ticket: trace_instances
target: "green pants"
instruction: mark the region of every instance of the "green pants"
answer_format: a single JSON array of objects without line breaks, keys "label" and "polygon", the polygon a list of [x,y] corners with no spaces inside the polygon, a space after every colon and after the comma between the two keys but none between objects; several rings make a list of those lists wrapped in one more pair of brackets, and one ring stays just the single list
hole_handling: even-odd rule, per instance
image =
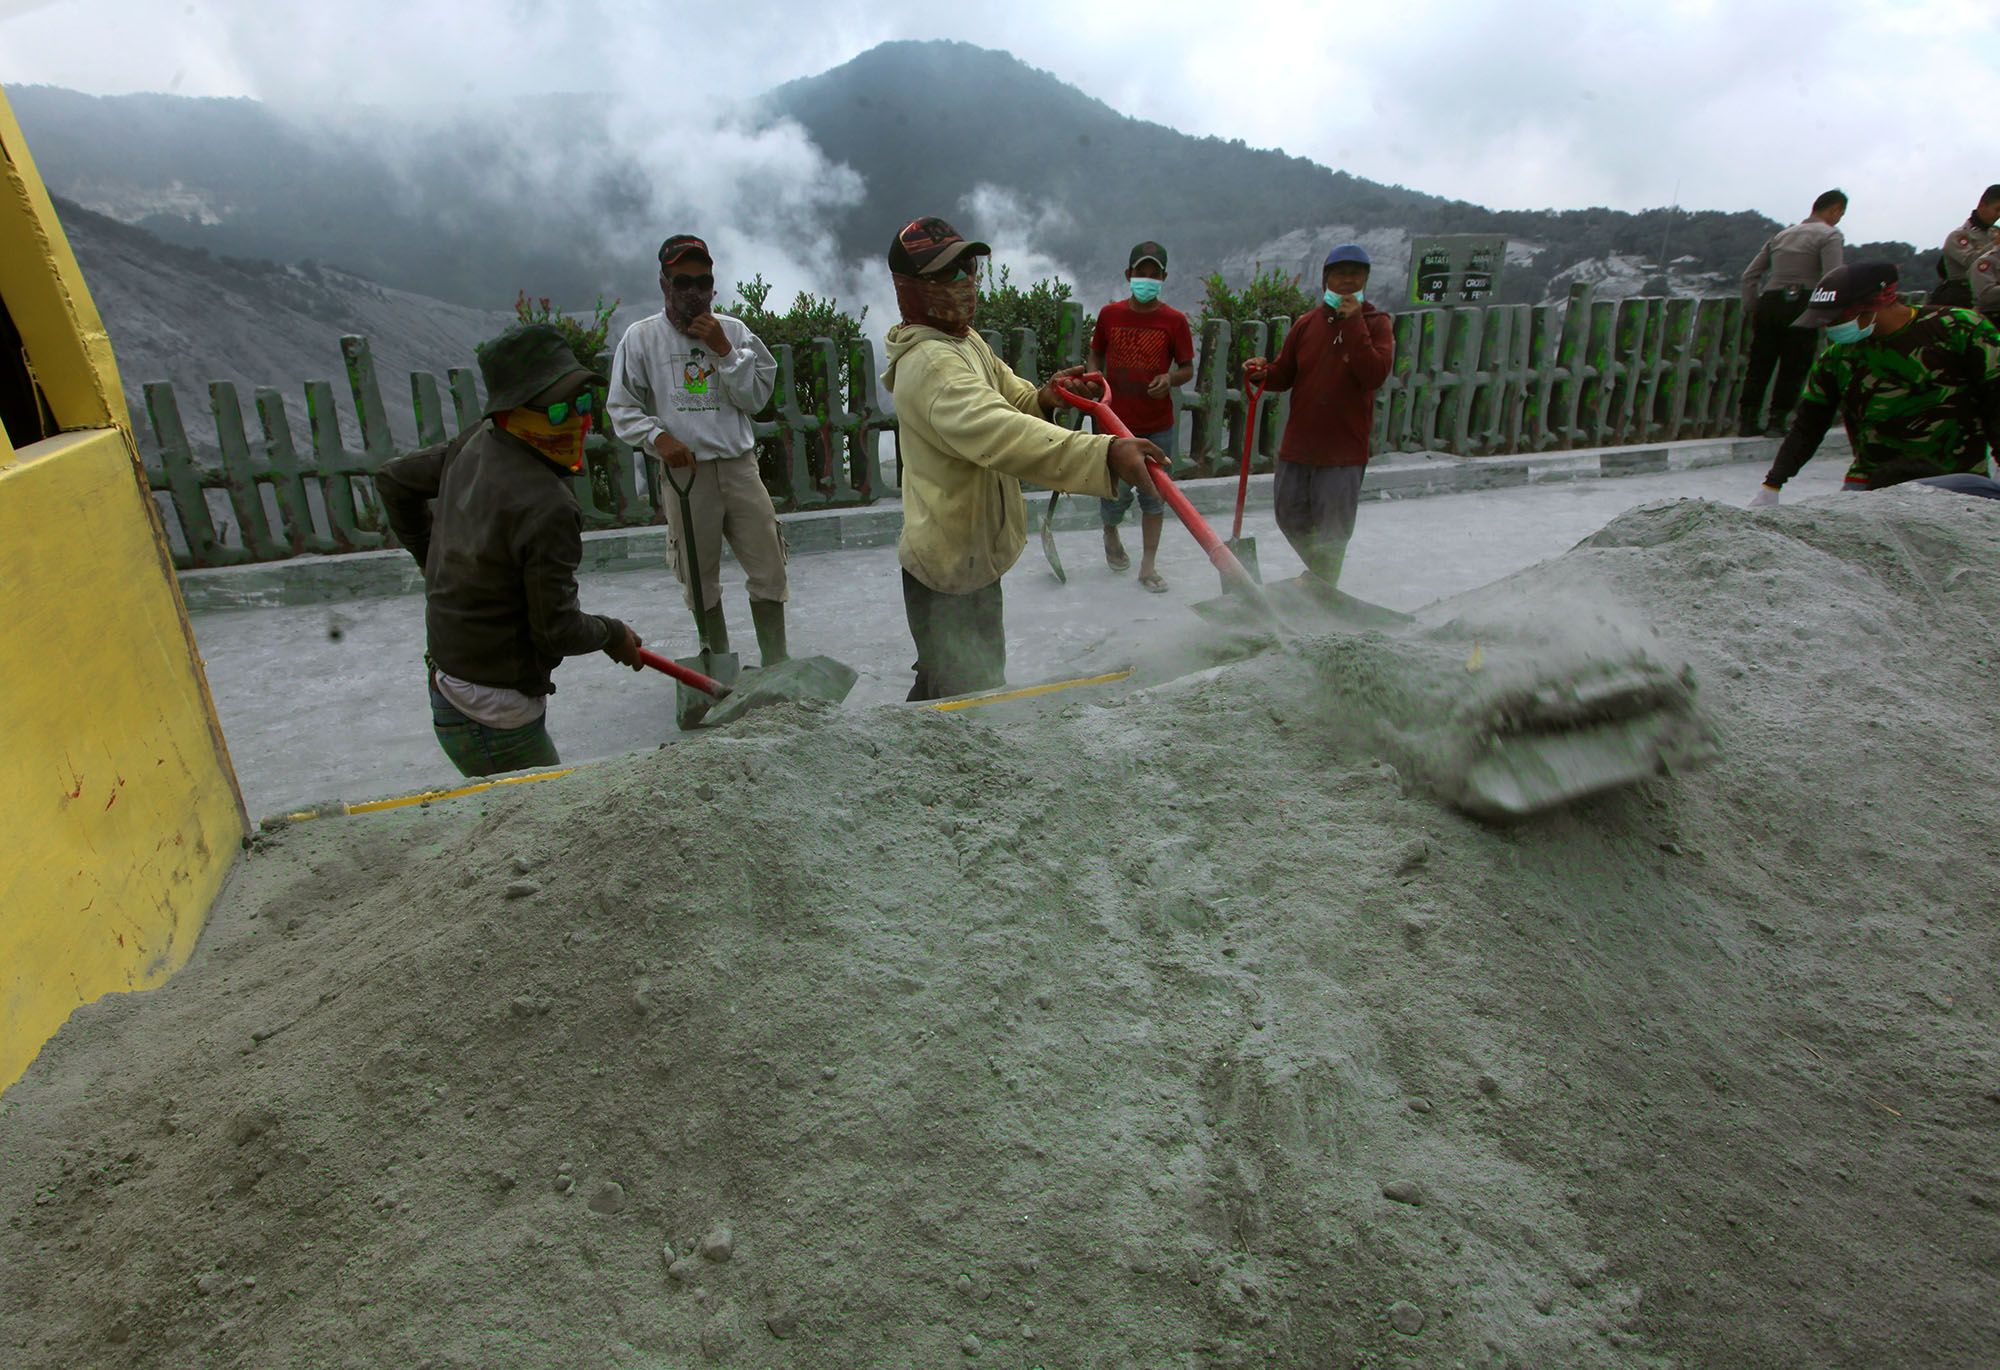
[{"label": "green pants", "polygon": [[432,684],[429,691],[435,733],[442,749],[464,777],[471,777],[557,764],[560,759],[547,730],[545,715],[522,727],[511,729],[492,728],[463,715]]}]

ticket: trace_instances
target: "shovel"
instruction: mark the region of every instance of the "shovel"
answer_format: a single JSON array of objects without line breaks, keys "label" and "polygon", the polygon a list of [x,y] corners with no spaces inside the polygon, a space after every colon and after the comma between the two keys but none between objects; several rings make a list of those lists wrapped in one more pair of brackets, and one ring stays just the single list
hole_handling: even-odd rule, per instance
[{"label": "shovel", "polygon": [[1260,380],[1253,394],[1246,394],[1245,432],[1232,534],[1226,545],[1243,565],[1252,577],[1262,583],[1258,565],[1255,539],[1243,537],[1242,530],[1257,425],[1266,382]]},{"label": "shovel", "polygon": [[[711,651],[704,623],[705,589],[695,543],[690,498],[696,468],[691,466],[686,486],[675,479],[673,466],[662,463],[666,480],[677,496],[680,515],[680,553],[687,560],[689,588],[693,602],[699,650],[697,656],[678,659],[678,665],[710,682],[720,684],[725,692],[734,687],[740,676],[740,660],[734,652]],[[717,696],[676,675],[676,725],[683,731],[700,725]]]},{"label": "shovel", "polygon": [[1059,556],[1053,530],[1053,518],[1061,492],[1052,491],[1043,512],[1040,524],[1040,540],[1042,549],[1052,571],[1060,583],[1066,583],[1067,577]]},{"label": "shovel", "polygon": [[710,725],[730,723],[754,708],[769,704],[816,699],[836,703],[843,701],[857,680],[857,672],[825,656],[791,658],[756,673],[748,684],[738,690],[685,664],[641,648],[638,654],[643,665],[670,676],[677,682],[677,691],[696,695],[701,701],[701,718]]},{"label": "shovel", "polygon": [[[1674,675],[1642,656],[1630,661],[1583,663],[1539,671],[1513,688],[1476,696],[1458,708],[1423,766],[1429,784],[1446,802],[1489,822],[1513,822],[1703,762],[1715,753],[1714,740],[1695,706],[1692,674]],[[1228,546],[1220,541],[1158,463],[1148,463],[1162,497],[1217,565],[1226,592],[1249,603],[1275,632],[1280,646],[1290,650],[1291,636],[1270,598]],[[1373,618],[1368,626],[1390,628],[1414,622],[1408,616],[1336,593],[1313,596],[1346,615]],[[1062,400],[1097,417],[1101,431],[1131,436],[1105,403],[1077,395],[1058,380],[1056,390]],[[1103,376],[1090,373],[1077,379],[1102,384]]]},{"label": "shovel", "polygon": [[[1228,546],[1221,541],[1159,462],[1148,459],[1148,467],[1159,494],[1218,568],[1225,591],[1242,596],[1273,628],[1283,629],[1262,588]],[[1070,388],[1070,383],[1094,385],[1107,394],[1109,388],[1102,374],[1093,372],[1072,378],[1059,378],[1055,384],[1056,395],[1064,402],[1092,416],[1099,432],[1122,438],[1132,438],[1131,431],[1104,400],[1088,398]]]}]

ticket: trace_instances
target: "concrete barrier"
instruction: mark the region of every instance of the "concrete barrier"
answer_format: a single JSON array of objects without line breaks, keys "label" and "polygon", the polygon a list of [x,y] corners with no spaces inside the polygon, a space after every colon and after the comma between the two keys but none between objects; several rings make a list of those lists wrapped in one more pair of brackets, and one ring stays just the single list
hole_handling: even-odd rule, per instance
[{"label": "concrete barrier", "polygon": [[[1689,469],[1733,463],[1768,462],[1777,445],[1770,439],[1713,438],[1631,447],[1600,448],[1504,457],[1464,458],[1448,454],[1397,454],[1371,463],[1364,485],[1363,499],[1395,499]],[[192,613],[313,604],[421,593],[422,577],[408,552],[396,550],[289,560],[182,572],[180,587]],[[900,501],[887,500],[865,507],[818,510],[779,516],[792,556],[894,544],[901,530]],[[666,562],[664,528],[602,530],[585,535],[583,571],[653,568]],[[1197,509],[1223,519],[1233,512],[1237,483],[1233,477],[1181,482]],[[1058,504],[1056,527],[1066,531],[1091,527],[1096,519],[1094,500],[1066,498]],[[1252,476],[1249,507],[1269,507],[1272,475]],[[1831,460],[1846,450],[1844,441],[1836,436],[1823,449]],[[1030,494],[1031,520],[1038,520],[1046,494]]]}]

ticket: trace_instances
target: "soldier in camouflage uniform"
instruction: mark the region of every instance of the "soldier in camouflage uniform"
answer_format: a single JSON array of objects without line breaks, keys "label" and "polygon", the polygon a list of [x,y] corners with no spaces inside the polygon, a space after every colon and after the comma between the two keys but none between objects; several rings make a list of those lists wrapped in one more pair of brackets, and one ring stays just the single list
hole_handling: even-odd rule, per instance
[{"label": "soldier in camouflage uniform", "polygon": [[1752,507],[1778,504],[1780,487],[1811,458],[1837,415],[1842,421],[1854,450],[1843,489],[1864,491],[1944,474],[1987,471],[1989,446],[2000,451],[2000,330],[1971,310],[1933,307],[1915,309],[1899,301],[1896,267],[1878,263],[1840,267],[1821,279],[1796,327],[1827,326],[1828,347],[1815,363],[1795,418]]}]

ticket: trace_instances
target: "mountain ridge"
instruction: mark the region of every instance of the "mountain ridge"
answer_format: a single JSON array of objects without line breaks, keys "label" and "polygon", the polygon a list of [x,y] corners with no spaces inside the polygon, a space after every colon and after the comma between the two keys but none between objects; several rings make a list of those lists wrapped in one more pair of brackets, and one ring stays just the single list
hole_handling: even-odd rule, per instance
[{"label": "mountain ridge", "polygon": [[[502,324],[519,289],[579,309],[601,294],[642,308],[656,297],[649,248],[665,231],[647,187],[659,171],[644,143],[621,143],[615,105],[576,96],[542,97],[505,125],[466,105],[435,126],[400,126],[382,111],[353,111],[344,125],[287,114],[254,100],[148,95],[97,97],[40,85],[8,90],[51,192],[58,195],[129,378],[195,384],[218,377],[265,384],[337,372],[337,332],[370,332],[384,374],[465,364],[478,332]],[[807,185],[796,204],[771,207],[771,223],[811,238],[793,256],[828,273],[814,288],[850,299],[883,281],[881,259],[895,228],[914,214],[940,213],[1045,269],[1059,263],[1085,302],[1116,294],[1128,244],[1153,237],[1170,247],[1175,302],[1197,309],[1202,276],[1216,270],[1239,282],[1260,264],[1311,278],[1327,242],[1360,237],[1377,256],[1375,298],[1396,307],[1412,234],[1481,232],[1510,240],[1501,302],[1560,298],[1569,279],[1594,280],[1605,294],[1731,290],[1742,265],[1779,224],[1757,213],[1716,211],[1495,210],[1353,175],[1283,151],[1190,134],[1128,115],[1010,54],[965,43],[897,41],[746,100],[734,117],[750,132],[796,129],[812,144],[808,177],[856,179],[852,195]],[[561,129],[591,173],[547,196],[535,137]],[[1929,284],[1927,254],[1903,244],[1858,244],[1848,254],[1896,261],[1914,283]],[[725,284],[763,269],[750,254],[725,266]]]}]

